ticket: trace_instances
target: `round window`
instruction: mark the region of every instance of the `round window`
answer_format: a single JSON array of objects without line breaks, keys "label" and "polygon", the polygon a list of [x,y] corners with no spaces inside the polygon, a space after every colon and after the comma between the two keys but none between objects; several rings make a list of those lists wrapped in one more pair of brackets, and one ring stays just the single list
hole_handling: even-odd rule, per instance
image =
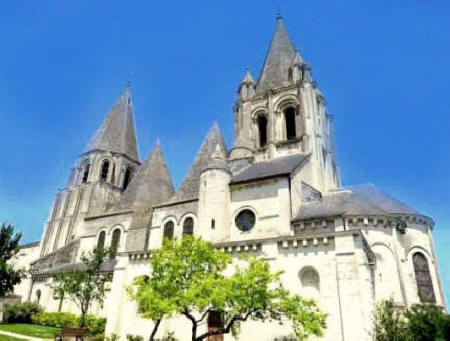
[{"label": "round window", "polygon": [[254,227],[256,219],[254,212],[248,209],[244,209],[236,216],[235,221],[236,226],[242,231],[248,231],[250,230]]}]

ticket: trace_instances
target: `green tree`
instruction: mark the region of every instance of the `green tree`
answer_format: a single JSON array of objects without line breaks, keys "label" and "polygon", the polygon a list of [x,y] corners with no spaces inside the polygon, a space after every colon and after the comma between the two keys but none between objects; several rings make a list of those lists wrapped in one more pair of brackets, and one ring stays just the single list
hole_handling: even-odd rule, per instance
[{"label": "green tree", "polygon": [[449,340],[449,321],[449,316],[444,313],[440,308],[433,304],[429,303],[422,303],[424,304],[413,305],[405,314],[405,316],[408,320],[408,324],[407,328],[412,341],[442,341]]},{"label": "green tree", "polygon": [[396,311],[392,299],[383,301],[377,304],[375,312],[375,319],[374,328],[376,336],[376,341],[441,341],[450,340],[450,315],[445,314],[440,307],[430,303],[417,304],[413,306],[405,311]]},{"label": "green tree", "polygon": [[11,264],[8,264],[8,262],[19,250],[19,242],[21,238],[21,232],[14,233],[14,225],[6,225],[3,223],[0,228],[0,297],[4,297],[7,293],[11,292],[16,284],[20,283],[23,273],[21,270],[15,270]]},{"label": "green tree", "polygon": [[394,304],[392,299],[382,301],[376,305],[374,317],[374,329],[375,333],[376,341],[404,341],[409,340],[407,326],[407,322],[402,312],[395,310]]},{"label": "green tree", "polygon": [[74,270],[57,274],[53,278],[52,290],[57,298],[67,297],[79,306],[81,312],[80,327],[86,327],[86,317],[92,304],[96,302],[102,307],[107,287],[107,283],[111,280],[110,274],[101,271],[101,266],[105,259],[109,255],[109,251],[105,249],[96,249],[87,253],[83,253],[80,258],[83,266]]},{"label": "green tree", "polygon": [[[282,288],[280,280],[281,272],[271,273],[268,261],[248,256],[243,257],[241,266],[236,265],[234,271],[225,271],[232,263],[231,257],[224,252],[214,249],[211,243],[191,237],[185,237],[181,241],[164,240],[163,246],[152,254],[151,265],[152,270],[151,277],[138,277],[128,290],[131,297],[137,301],[144,317],[152,319],[155,323],[151,339],[152,341],[161,320],[174,314],[181,314],[191,321],[193,341],[205,340],[210,336],[232,333],[238,335],[241,324],[248,320],[261,321],[277,321],[281,323],[290,321],[297,336],[302,339],[312,334],[321,336],[325,327],[326,315],[321,312],[313,301],[304,299],[297,295],[290,295],[288,291]],[[215,330],[211,330],[199,335],[199,325],[204,323],[210,313],[218,313],[220,317],[220,326]]]},{"label": "green tree", "polygon": [[154,321],[154,325],[150,337],[150,341],[153,341],[155,337],[160,324],[163,318],[171,316],[176,308],[170,296],[170,293],[164,291],[165,287],[159,281],[154,278],[150,278],[147,276],[138,276],[133,280],[133,285],[127,288],[127,291],[130,298],[138,302],[139,306],[139,311],[142,317]]}]

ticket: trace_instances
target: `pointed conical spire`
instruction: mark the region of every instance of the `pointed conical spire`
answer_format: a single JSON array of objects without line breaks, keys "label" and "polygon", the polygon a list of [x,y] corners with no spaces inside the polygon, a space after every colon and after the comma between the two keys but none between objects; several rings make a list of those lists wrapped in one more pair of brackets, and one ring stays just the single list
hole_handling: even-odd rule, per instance
[{"label": "pointed conical spire", "polygon": [[243,78],[241,81],[241,85],[244,84],[255,84],[254,78],[253,77],[249,68],[246,68],[244,77]]},{"label": "pointed conical spire", "polygon": [[119,153],[123,154],[134,160],[139,161],[133,113],[131,98],[130,86],[128,84],[120,98],[117,101],[106,117],[100,128],[95,133],[88,144],[85,149],[85,153],[97,150],[101,150]]},{"label": "pointed conical spire", "polygon": [[301,67],[303,65],[304,61],[302,57],[298,51],[297,51],[291,65],[292,67],[294,66]]},{"label": "pointed conical spire", "polygon": [[180,201],[193,199],[198,197],[200,181],[200,176],[202,171],[206,166],[213,153],[217,144],[225,156],[227,152],[226,145],[217,123],[215,123],[210,130],[199,151],[192,165],[184,179],[178,191],[171,201]]},{"label": "pointed conical spire", "polygon": [[216,144],[216,146],[214,152],[212,153],[210,158],[208,162],[203,170],[204,171],[212,169],[218,169],[223,170],[231,174],[231,171],[225,159],[225,156],[222,149],[219,144]]},{"label": "pointed conical spire", "polygon": [[173,184],[169,174],[168,168],[162,153],[159,141],[157,141],[156,145],[147,159],[139,168],[135,176],[123,194],[116,208],[120,210],[150,206],[167,201],[173,196],[174,192]]},{"label": "pointed conical spire", "polygon": [[289,73],[289,69],[296,54],[295,49],[284,27],[281,15],[277,15],[277,26],[272,39],[266,59],[257,83],[256,89],[257,93],[262,93],[269,89],[285,85],[290,80],[288,79]]},{"label": "pointed conical spire", "polygon": [[238,89],[238,93],[241,99],[245,100],[255,95],[255,82],[253,78],[249,69],[247,68],[244,76],[240,84]]}]

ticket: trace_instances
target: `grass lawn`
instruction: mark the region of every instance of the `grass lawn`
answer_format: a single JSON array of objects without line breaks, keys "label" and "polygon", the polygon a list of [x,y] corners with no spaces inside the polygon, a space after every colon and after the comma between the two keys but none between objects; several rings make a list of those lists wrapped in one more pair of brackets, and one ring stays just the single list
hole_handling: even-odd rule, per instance
[{"label": "grass lawn", "polygon": [[[53,339],[55,333],[58,333],[61,329],[59,328],[49,327],[30,324],[0,324],[0,330],[11,332],[23,335],[30,336],[38,338],[42,338]],[[4,339],[7,340],[9,339]],[[13,340],[15,339],[10,339]]]},{"label": "grass lawn", "polygon": [[25,339],[17,338],[4,335],[0,334],[0,341],[22,341],[27,339]]}]

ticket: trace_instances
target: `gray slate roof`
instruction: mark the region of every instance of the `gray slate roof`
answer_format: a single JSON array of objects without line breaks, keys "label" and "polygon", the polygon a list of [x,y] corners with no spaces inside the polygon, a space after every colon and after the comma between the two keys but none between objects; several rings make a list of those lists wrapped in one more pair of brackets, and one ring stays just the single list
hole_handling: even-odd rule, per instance
[{"label": "gray slate roof", "polygon": [[298,215],[293,219],[296,220],[331,216],[354,215],[384,215],[405,214],[422,215],[419,212],[407,206],[372,184],[365,184],[361,185],[341,188],[325,194],[321,200],[317,201],[302,203]]},{"label": "gray slate roof", "polygon": [[[47,275],[51,275],[59,273],[76,272],[83,271],[86,269],[86,265],[83,263],[66,263],[64,264],[58,264],[52,267],[41,269],[35,271],[31,271],[33,275],[39,275],[43,276]],[[117,262],[115,259],[107,259],[101,264],[100,269],[101,272],[110,272],[114,271],[115,266]]]},{"label": "gray slate roof", "polygon": [[145,206],[151,206],[168,200],[173,196],[174,192],[173,184],[169,172],[168,168],[162,153],[160,143],[158,142],[146,161],[139,167],[136,174],[122,196],[115,209],[121,210],[135,208]]},{"label": "gray slate roof", "polygon": [[293,62],[296,56],[296,51],[284,27],[281,17],[277,18],[277,26],[275,31],[266,57],[265,62],[257,82],[256,89],[256,93],[264,93],[266,90],[288,84],[289,69]]},{"label": "gray slate roof", "polygon": [[139,161],[139,157],[135,132],[135,128],[133,112],[131,100],[131,95],[129,86],[127,86],[123,93],[106,117],[100,128],[96,132],[91,139],[85,149],[84,153],[96,150],[101,150],[114,152],[123,154],[134,160]]},{"label": "gray slate roof", "polygon": [[223,137],[217,124],[214,124],[210,130],[199,151],[190,169],[184,179],[177,193],[170,201],[173,202],[188,200],[197,198],[199,193],[200,177],[201,173],[206,166],[213,153],[218,145],[224,155],[227,155],[227,148]]},{"label": "gray slate roof", "polygon": [[289,156],[280,157],[270,160],[257,162],[252,164],[241,172],[233,176],[231,183],[239,183],[286,175],[290,174],[309,157],[309,154],[298,153],[298,154],[289,155]]}]

